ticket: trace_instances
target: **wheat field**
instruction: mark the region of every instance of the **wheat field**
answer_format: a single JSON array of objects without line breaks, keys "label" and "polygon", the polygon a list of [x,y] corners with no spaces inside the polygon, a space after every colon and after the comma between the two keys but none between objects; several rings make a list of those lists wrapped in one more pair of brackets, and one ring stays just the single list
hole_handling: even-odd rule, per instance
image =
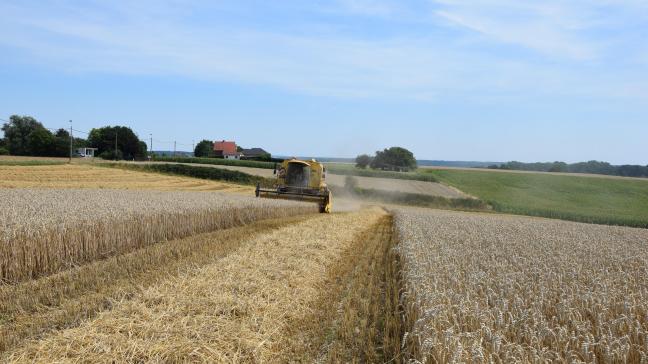
[{"label": "wheat field", "polygon": [[158,242],[243,224],[262,219],[282,217],[305,213],[316,212],[316,205],[289,201],[257,199],[253,197],[222,193],[111,190],[39,189],[0,189],[0,281],[14,282],[46,275],[97,259],[125,253]]},{"label": "wheat field", "polygon": [[[25,341],[1,357],[5,362],[206,362],[314,362],[326,357],[332,341],[328,328],[334,326],[338,317],[353,314],[354,310],[338,310],[339,295],[347,286],[346,276],[350,276],[356,261],[354,252],[363,251],[367,236],[381,223],[385,223],[385,213],[379,210],[367,210],[362,212],[315,216],[241,239],[235,248],[218,260],[197,265],[172,276],[164,277],[143,290],[114,303],[107,309],[73,327],[60,329],[40,338]],[[352,331],[358,327],[355,321],[352,327],[339,327],[340,331]],[[339,351],[343,341],[341,337],[335,346]],[[367,274],[359,274],[360,278],[367,279]],[[379,246],[381,238],[373,241]]]},{"label": "wheat field", "polygon": [[498,363],[521,362],[567,362],[648,363],[648,230],[602,226],[532,218],[413,209],[394,209],[399,254],[402,260],[406,311],[405,342],[410,358],[418,362],[481,362]]},{"label": "wheat field", "polygon": [[245,195],[249,187],[193,179],[87,166],[0,167],[0,193],[0,362],[365,362],[456,363],[563,362],[648,363],[648,230],[577,223],[489,213],[467,213],[427,209],[390,207],[391,215],[377,207],[327,215],[316,214],[317,206],[292,201],[257,199]]}]

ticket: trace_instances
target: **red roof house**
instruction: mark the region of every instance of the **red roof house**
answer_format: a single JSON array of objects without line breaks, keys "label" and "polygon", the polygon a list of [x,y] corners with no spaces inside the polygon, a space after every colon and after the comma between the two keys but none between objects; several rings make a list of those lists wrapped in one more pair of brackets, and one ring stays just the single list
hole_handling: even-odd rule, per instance
[{"label": "red roof house", "polygon": [[214,142],[214,146],[213,149],[216,156],[225,158],[226,159],[239,159],[241,153],[237,152],[237,147],[235,141],[227,141],[223,140]]}]

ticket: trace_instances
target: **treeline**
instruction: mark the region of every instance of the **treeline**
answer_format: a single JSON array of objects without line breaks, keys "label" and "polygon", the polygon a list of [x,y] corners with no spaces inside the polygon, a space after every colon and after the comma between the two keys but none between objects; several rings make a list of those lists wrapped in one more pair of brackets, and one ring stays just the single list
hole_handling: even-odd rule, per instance
[{"label": "treeline", "polygon": [[105,159],[144,159],[147,155],[147,144],[140,140],[130,128],[121,126],[107,126],[99,128],[93,128],[90,132],[87,139],[73,137],[71,143],[69,131],[62,128],[52,132],[33,117],[13,115],[3,125],[1,129],[4,133],[4,138],[0,138],[0,154],[6,154],[20,156],[63,157],[70,157],[70,149],[72,145],[72,155],[76,156],[76,148],[86,147],[98,149],[96,155]]},{"label": "treeline", "polygon": [[499,165],[492,165],[487,168],[494,169],[531,171],[546,172],[582,173],[594,174],[611,175],[629,177],[648,177],[648,166],[634,165],[612,165],[608,162],[594,161],[582,162],[570,164],[563,162],[547,162],[525,163],[516,161],[512,161]]},{"label": "treeline", "polygon": [[413,153],[406,149],[401,147],[390,147],[392,148],[387,148],[382,151],[376,151],[375,155],[371,156],[364,154],[357,156],[355,160],[357,168],[364,169],[368,167],[379,170],[401,172],[405,172],[417,169],[417,163]]},{"label": "treeline", "polygon": [[[64,129],[59,129],[54,132],[52,132],[35,119],[28,116],[21,116],[13,115],[8,122],[4,123],[1,129],[5,137],[0,139],[0,155],[33,156],[56,157],[65,157],[70,155],[70,135],[68,131]],[[87,141],[79,138],[74,138],[73,145],[80,147],[86,146]]]}]

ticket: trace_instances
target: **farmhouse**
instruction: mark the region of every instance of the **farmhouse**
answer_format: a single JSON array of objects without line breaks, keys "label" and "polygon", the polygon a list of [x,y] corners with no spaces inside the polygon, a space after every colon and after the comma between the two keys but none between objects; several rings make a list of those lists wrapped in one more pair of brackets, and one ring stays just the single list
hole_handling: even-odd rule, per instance
[{"label": "farmhouse", "polygon": [[223,140],[214,142],[213,150],[216,157],[221,157],[225,159],[240,159],[241,153],[237,151],[237,147],[235,141],[227,141]]},{"label": "farmhouse", "polygon": [[77,150],[76,154],[81,157],[89,158],[93,158],[95,155],[95,151],[99,149],[95,148],[88,148],[82,147],[84,148],[77,148]]}]

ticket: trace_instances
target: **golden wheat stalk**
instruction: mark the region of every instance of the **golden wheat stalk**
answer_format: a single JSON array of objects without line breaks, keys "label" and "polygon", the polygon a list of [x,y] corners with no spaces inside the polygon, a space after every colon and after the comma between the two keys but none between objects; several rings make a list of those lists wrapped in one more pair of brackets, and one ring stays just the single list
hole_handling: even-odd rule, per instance
[{"label": "golden wheat stalk", "polygon": [[421,362],[630,362],[639,363],[648,360],[648,230],[592,225],[531,218],[410,209],[396,209],[395,214],[396,234],[400,243],[398,249],[404,269],[406,321],[409,330],[403,342],[410,357]]},{"label": "golden wheat stalk", "polygon": [[157,242],[244,224],[261,219],[281,217],[316,211],[315,205],[288,201],[255,199],[250,197],[219,193],[104,190],[72,190],[0,189],[0,218],[2,230],[0,237],[0,281],[14,282],[46,275],[94,260],[125,253]]}]

